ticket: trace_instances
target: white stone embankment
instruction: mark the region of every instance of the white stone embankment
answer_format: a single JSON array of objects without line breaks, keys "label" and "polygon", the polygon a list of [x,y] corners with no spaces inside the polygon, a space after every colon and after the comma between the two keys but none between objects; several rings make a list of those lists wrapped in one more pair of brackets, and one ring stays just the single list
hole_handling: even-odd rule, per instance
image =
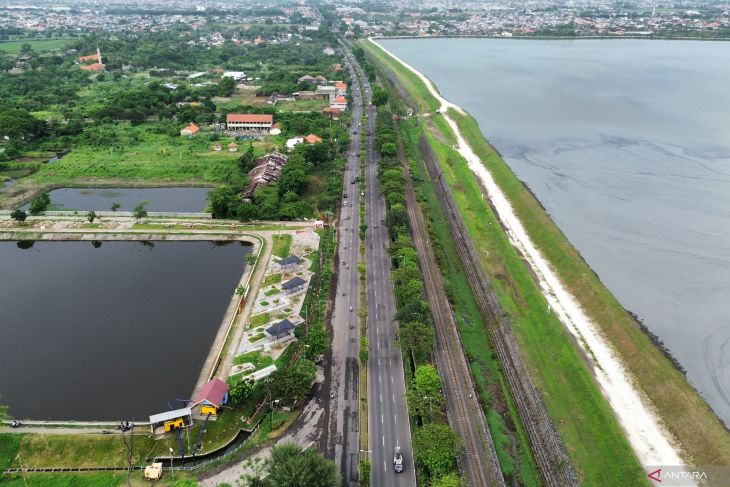
[{"label": "white stone embankment", "polygon": [[486,189],[490,201],[497,213],[513,246],[522,254],[536,275],[543,295],[566,328],[576,338],[576,342],[592,365],[595,377],[640,461],[643,465],[684,465],[677,442],[665,428],[650,402],[633,384],[633,379],[609,341],[602,333],[599,326],[588,317],[576,299],[561,282],[556,272],[535,246],[508,200],[487,169],[465,140],[454,120],[448,116],[447,110],[451,108],[465,115],[464,110],[441,96],[431,81],[418,71],[381,46],[376,45],[420,78],[441,105],[440,111],[456,136],[458,153],[467,161],[470,168]]}]

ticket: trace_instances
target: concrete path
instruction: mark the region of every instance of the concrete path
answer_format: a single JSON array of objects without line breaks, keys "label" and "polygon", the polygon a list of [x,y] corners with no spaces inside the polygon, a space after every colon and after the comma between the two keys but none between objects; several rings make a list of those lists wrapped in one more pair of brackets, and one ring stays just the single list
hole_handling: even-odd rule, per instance
[{"label": "concrete path", "polygon": [[[294,442],[305,448],[311,447],[320,441],[324,427],[325,402],[323,397],[327,392],[323,390],[324,374],[318,371],[318,375],[315,394],[309,401],[296,421],[282,437],[278,439],[275,443]],[[227,467],[223,470],[210,474],[205,473],[199,481],[201,487],[215,487],[221,484],[227,483],[233,486],[246,486],[241,480],[242,476],[260,473],[259,464],[269,458],[271,449],[271,444],[249,456]]]}]

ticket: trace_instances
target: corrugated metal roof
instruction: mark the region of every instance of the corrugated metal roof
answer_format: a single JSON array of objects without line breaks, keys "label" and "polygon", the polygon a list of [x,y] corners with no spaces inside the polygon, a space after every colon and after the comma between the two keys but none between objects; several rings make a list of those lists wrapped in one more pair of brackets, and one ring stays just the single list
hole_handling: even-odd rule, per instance
[{"label": "corrugated metal roof", "polygon": [[149,417],[150,424],[154,424],[171,420],[186,416],[190,416],[192,413],[191,408],[183,408],[153,415]]}]

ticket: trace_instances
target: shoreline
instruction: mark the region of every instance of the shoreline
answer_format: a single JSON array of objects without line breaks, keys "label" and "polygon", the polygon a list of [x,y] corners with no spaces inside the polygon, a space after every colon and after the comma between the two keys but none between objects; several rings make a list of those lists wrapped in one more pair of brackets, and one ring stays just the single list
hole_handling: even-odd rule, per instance
[{"label": "shoreline", "polygon": [[[252,246],[251,255],[256,255],[256,262],[252,264],[244,263],[244,268],[238,283],[249,286],[254,275],[259,269],[259,263],[267,248],[265,236],[251,233],[239,233],[202,230],[195,230],[184,233],[153,233],[149,231],[115,229],[106,231],[95,229],[88,231],[51,230],[29,229],[27,238],[18,238],[18,232],[0,230],[0,241],[18,241],[83,242],[90,241],[111,242],[115,241],[164,242],[245,242]],[[239,303],[245,296],[236,295],[234,287],[231,298],[222,317],[215,337],[209,348],[205,359],[200,366],[200,371],[195,382],[191,397],[209,380],[215,376],[225,358],[222,355],[238,315],[237,311]],[[65,419],[61,420],[39,420],[31,418],[14,418],[21,420],[26,426],[56,428],[62,427],[83,428],[91,425],[99,428],[116,426],[124,419],[112,420],[93,419],[89,420]],[[149,425],[147,421],[136,421],[137,426]],[[3,422],[0,426],[8,426],[9,420]],[[272,232],[264,231],[265,235]],[[80,428],[79,433],[83,432]]]},{"label": "shoreline", "polygon": [[631,40],[670,41],[684,41],[725,42],[730,41],[730,37],[693,37],[689,36],[675,37],[663,37],[650,34],[642,35],[609,35],[601,36],[597,35],[585,36],[551,36],[531,35],[533,36],[520,35],[504,36],[496,34],[492,35],[484,34],[455,34],[451,35],[417,36],[407,36],[407,35],[395,36],[370,37],[370,41],[394,39],[458,39],[463,38],[486,39],[515,40],[529,41],[532,40],[562,41],[571,40],[614,40],[627,39]]},{"label": "shoreline", "polygon": [[372,39],[372,43],[418,77],[432,95],[440,104],[438,112],[442,114],[457,139],[456,149],[467,162],[472,173],[487,190],[490,204],[494,207],[512,244],[529,265],[530,270],[534,272],[543,295],[558,315],[562,324],[576,340],[577,345],[593,368],[594,375],[604,396],[622,427],[627,438],[638,458],[645,465],[661,464],[670,465],[683,465],[676,439],[664,428],[662,420],[653,407],[634,386],[635,381],[598,325],[586,315],[575,297],[569,293],[550,264],[533,243],[509,201],[488,170],[463,137],[457,124],[448,113],[450,108],[462,115],[467,115],[465,110],[441,96],[434,84],[425,76]]},{"label": "shoreline", "polygon": [[[0,191],[0,210],[5,209],[10,210],[21,207],[29,202],[39,194],[43,192],[50,192],[54,190],[67,188],[71,189],[84,188],[92,188],[107,189],[111,188],[136,189],[175,188],[205,188],[216,189],[220,184],[210,182],[189,180],[174,181],[166,180],[128,180],[112,178],[108,179],[92,179],[80,181],[72,180],[64,182],[39,184],[35,187],[27,188],[19,188],[24,190],[9,196],[6,191]],[[26,177],[15,180],[18,184]],[[13,190],[17,185],[9,189]]]}]

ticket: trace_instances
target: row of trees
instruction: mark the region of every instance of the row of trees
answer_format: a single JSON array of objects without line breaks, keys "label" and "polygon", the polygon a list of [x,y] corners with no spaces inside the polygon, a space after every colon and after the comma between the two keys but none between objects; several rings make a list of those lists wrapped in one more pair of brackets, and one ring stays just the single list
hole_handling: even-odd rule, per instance
[{"label": "row of trees", "polygon": [[400,324],[400,336],[399,345],[407,358],[406,362],[415,367],[413,378],[408,387],[406,397],[410,414],[420,420],[413,433],[413,447],[415,459],[422,470],[427,485],[438,487],[459,487],[461,480],[456,472],[455,458],[460,454],[461,441],[446,422],[445,401],[441,380],[431,360],[435,337],[429,304],[425,298],[423,278],[418,266],[418,256],[410,238],[410,223],[405,204],[405,177],[402,165],[397,156],[397,135],[393,123],[393,115],[387,107],[379,106],[376,121],[375,143],[382,156],[379,172],[382,190],[386,203],[386,222],[392,243],[390,247],[393,268],[392,277],[397,308],[396,317]]}]

